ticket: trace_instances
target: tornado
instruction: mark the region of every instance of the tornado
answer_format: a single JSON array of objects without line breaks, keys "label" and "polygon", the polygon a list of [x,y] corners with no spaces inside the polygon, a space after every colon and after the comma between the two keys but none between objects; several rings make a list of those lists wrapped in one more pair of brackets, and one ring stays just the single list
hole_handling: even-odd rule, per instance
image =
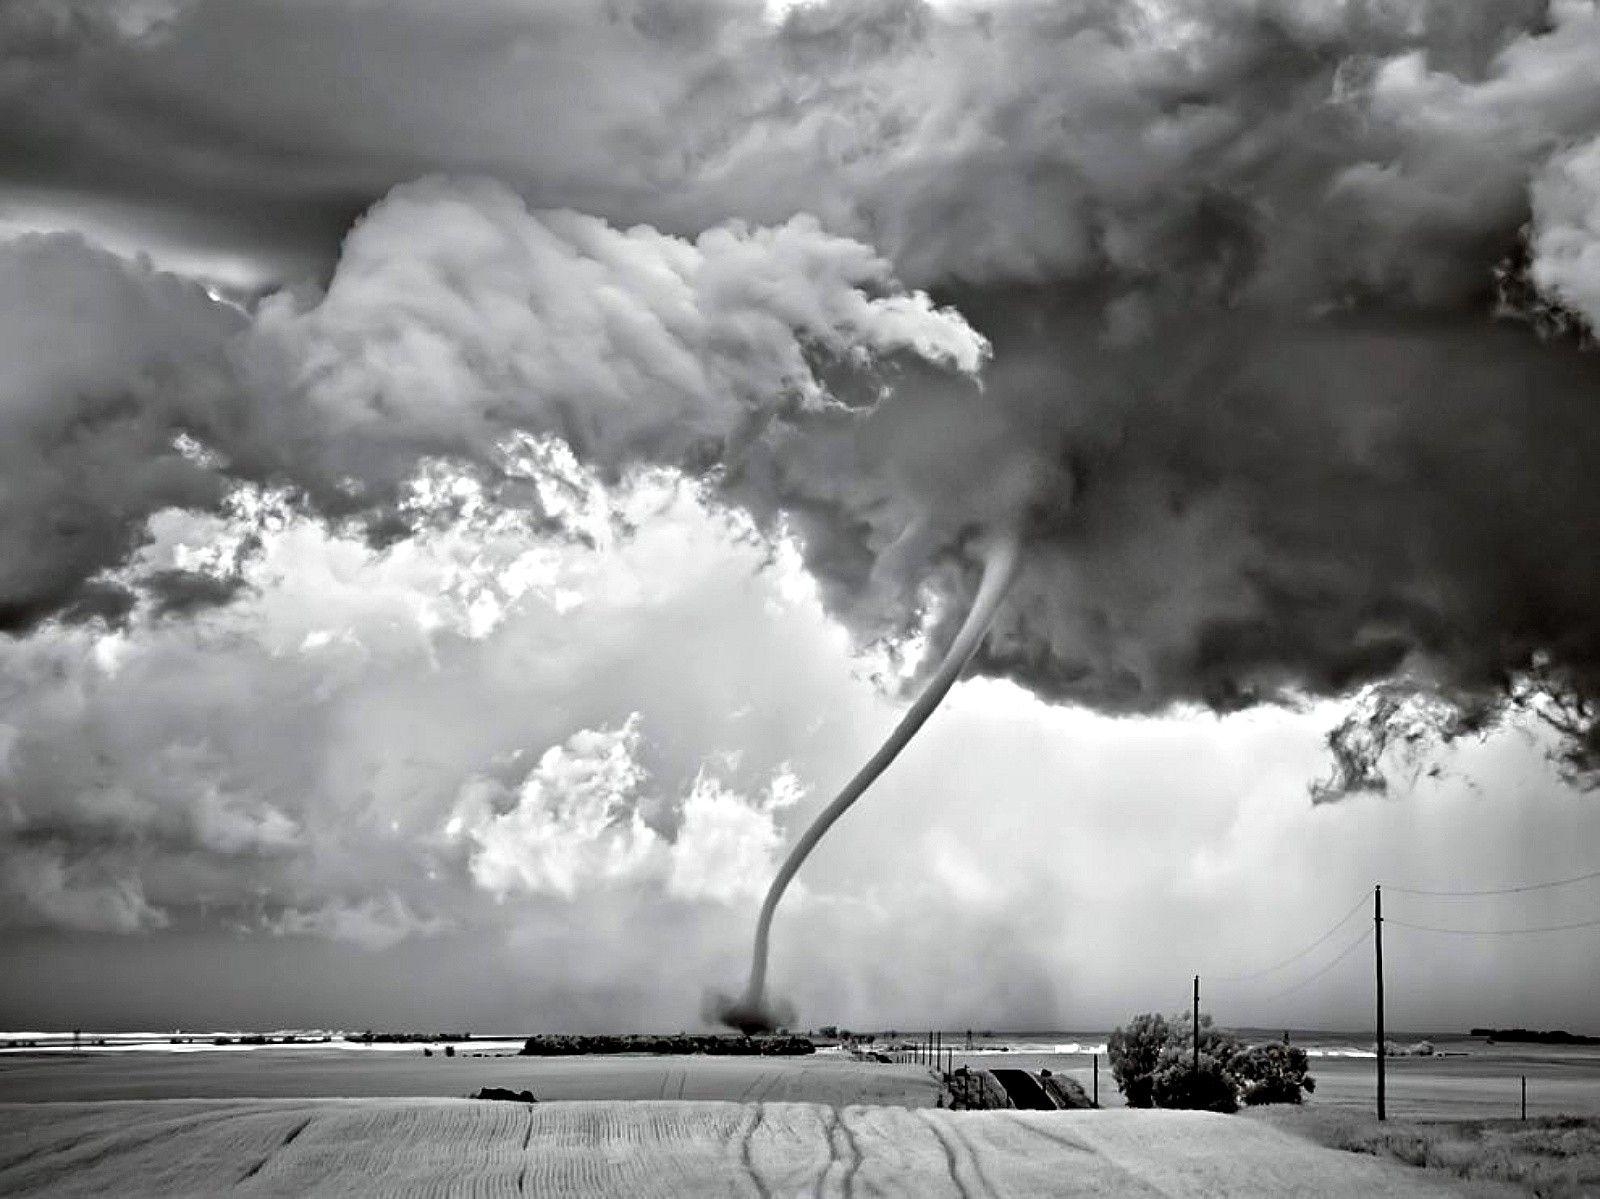
[{"label": "tornado", "polygon": [[765,993],[771,923],[789,883],[820,840],[892,763],[936,709],[974,653],[1015,576],[1020,547],[1014,534],[995,540],[987,554],[978,592],[967,616],[931,679],[878,750],[812,822],[791,850],[766,893],[756,926],[748,984],[742,998],[720,1004],[717,1016],[721,1022],[746,1034],[772,1030],[793,1017],[769,1004]]}]

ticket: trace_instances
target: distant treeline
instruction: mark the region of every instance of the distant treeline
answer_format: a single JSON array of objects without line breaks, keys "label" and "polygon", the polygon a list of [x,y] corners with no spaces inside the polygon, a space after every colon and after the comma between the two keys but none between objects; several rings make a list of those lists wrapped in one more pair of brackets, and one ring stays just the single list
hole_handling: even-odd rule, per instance
[{"label": "distant treeline", "polygon": [[1591,1036],[1571,1033],[1565,1030],[1532,1030],[1521,1028],[1503,1029],[1473,1028],[1470,1035],[1495,1041],[1571,1045],[1600,1045],[1600,1036]]},{"label": "distant treeline", "polygon": [[815,1052],[815,1044],[807,1037],[785,1034],[751,1037],[728,1035],[682,1033],[667,1035],[636,1034],[622,1035],[570,1035],[548,1034],[529,1037],[520,1053],[525,1056],[570,1056],[592,1054],[695,1054],[737,1056],[764,1055],[805,1055]]},{"label": "distant treeline", "polygon": [[453,1042],[471,1042],[474,1034],[441,1032],[436,1033],[418,1032],[374,1032],[369,1030],[358,1034],[346,1034],[343,1039],[347,1042],[365,1044],[396,1044]]},{"label": "distant treeline", "polygon": [[[275,1037],[264,1034],[243,1034],[238,1036],[230,1036],[222,1035],[209,1038],[212,1044],[219,1046],[234,1045],[262,1046],[276,1044],[301,1044],[328,1043],[332,1038],[326,1034],[318,1037],[286,1035]],[[168,1039],[172,1044],[183,1044],[196,1043],[197,1039],[192,1037],[174,1036]]]}]

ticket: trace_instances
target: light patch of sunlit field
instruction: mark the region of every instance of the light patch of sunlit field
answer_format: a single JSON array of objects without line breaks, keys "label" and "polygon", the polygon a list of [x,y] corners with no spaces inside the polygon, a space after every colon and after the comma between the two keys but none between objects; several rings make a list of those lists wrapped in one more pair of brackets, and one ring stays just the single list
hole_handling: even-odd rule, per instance
[{"label": "light patch of sunlit field", "polygon": [[1253,1120],[1191,1112],[960,1112],[895,1107],[770,1103],[596,1101],[536,1104],[416,1098],[347,1100],[186,1100],[0,1105],[0,1192],[9,1195],[345,1195],[822,1196],[1129,1195],[1416,1196],[1442,1193],[1426,1172],[1317,1146]]}]

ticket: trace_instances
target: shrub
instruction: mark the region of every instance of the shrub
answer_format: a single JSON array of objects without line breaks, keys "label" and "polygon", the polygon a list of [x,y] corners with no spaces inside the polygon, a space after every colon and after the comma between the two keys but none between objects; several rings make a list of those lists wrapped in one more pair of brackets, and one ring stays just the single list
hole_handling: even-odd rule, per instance
[{"label": "shrub", "polygon": [[1252,1046],[1235,1055],[1230,1068],[1238,1083],[1241,1101],[1250,1106],[1278,1103],[1301,1104],[1303,1093],[1312,1093],[1315,1088],[1315,1080],[1308,1073],[1307,1055],[1303,1049],[1284,1043],[1269,1043]]},{"label": "shrub", "polygon": [[1157,1061],[1151,1082],[1154,1105],[1159,1107],[1234,1112],[1238,1106],[1238,1084],[1231,1070],[1233,1059],[1246,1049],[1244,1043],[1231,1033],[1215,1027],[1210,1016],[1202,1015],[1199,1030],[1198,1071],[1195,1061],[1193,1032],[1189,1021],[1169,1021],[1169,1037]]},{"label": "shrub", "polygon": [[1164,1052],[1151,1083],[1154,1105],[1159,1108],[1174,1109],[1206,1110],[1230,1113],[1238,1110],[1238,1097],[1235,1081],[1224,1065],[1212,1057],[1202,1054],[1197,1072],[1194,1067],[1191,1055],[1187,1049],[1174,1052]]},{"label": "shrub", "polygon": [[1112,1033],[1107,1047],[1114,1077],[1129,1107],[1156,1107],[1236,1112],[1241,1100],[1247,1104],[1300,1103],[1302,1094],[1314,1091],[1315,1081],[1308,1075],[1305,1051],[1281,1042],[1249,1047],[1235,1035],[1215,1027],[1207,1014],[1200,1017],[1198,1070],[1190,1016],[1170,1018],[1146,1012]]},{"label": "shrub", "polygon": [[1171,1032],[1168,1022],[1158,1013],[1146,1013],[1135,1017],[1127,1026],[1115,1029],[1108,1040],[1107,1052],[1114,1078],[1129,1107],[1146,1108],[1153,1106],[1153,1078],[1158,1060]]}]

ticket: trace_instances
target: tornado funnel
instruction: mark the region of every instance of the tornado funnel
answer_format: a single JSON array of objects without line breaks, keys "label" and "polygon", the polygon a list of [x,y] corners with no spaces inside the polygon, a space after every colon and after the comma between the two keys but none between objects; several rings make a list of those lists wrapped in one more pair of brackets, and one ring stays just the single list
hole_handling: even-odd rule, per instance
[{"label": "tornado funnel", "polygon": [[757,921],[748,986],[742,998],[721,1005],[720,1021],[745,1033],[768,1031],[784,1022],[785,1014],[770,1006],[765,993],[771,920],[791,880],[825,833],[849,809],[897,757],[945,697],[978,646],[1015,575],[1019,551],[1016,537],[1008,536],[994,543],[988,554],[977,594],[966,618],[930,681],[879,749],[807,828],[785,859],[767,892]]}]

